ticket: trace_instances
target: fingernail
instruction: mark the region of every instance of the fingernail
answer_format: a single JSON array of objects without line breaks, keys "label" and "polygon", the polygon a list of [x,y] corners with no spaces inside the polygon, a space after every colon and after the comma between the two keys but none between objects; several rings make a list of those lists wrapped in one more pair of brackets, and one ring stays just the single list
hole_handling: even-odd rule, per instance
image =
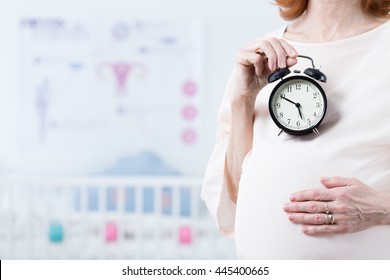
[{"label": "fingernail", "polygon": [[321,180],[327,182],[330,180],[330,177],[321,177]]},{"label": "fingernail", "polygon": [[294,221],[296,219],[296,215],[294,214],[289,214],[288,217],[290,221]]},{"label": "fingernail", "polygon": [[291,50],[290,53],[291,56],[295,56],[299,54],[295,51],[295,50]]},{"label": "fingernail", "polygon": [[289,211],[290,209],[290,204],[288,203],[286,203],[283,208],[285,212],[286,211]]},{"label": "fingernail", "polygon": [[292,202],[296,201],[296,199],[295,195],[290,195],[290,201]]},{"label": "fingernail", "polygon": [[305,234],[309,232],[307,231],[309,231],[307,227],[303,227],[303,233],[305,233]]}]

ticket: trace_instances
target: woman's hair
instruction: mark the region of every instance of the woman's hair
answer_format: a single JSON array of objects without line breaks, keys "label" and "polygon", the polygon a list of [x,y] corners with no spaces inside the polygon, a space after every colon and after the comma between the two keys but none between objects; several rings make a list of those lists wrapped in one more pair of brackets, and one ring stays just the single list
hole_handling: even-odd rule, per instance
[{"label": "woman's hair", "polygon": [[[304,13],[306,10],[309,0],[275,0],[276,4],[279,5],[280,13],[281,17],[286,20],[291,20],[295,19]],[[390,10],[390,0],[361,0],[361,8],[364,13],[377,17],[384,17],[389,16]]]}]

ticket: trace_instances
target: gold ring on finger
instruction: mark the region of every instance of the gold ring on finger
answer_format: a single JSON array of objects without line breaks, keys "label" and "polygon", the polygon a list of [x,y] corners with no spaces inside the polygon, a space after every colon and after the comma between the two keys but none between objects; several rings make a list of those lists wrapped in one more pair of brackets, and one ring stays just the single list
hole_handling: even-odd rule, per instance
[{"label": "gold ring on finger", "polygon": [[330,219],[331,214],[325,214],[325,224],[329,225],[331,221],[331,217]]},{"label": "gold ring on finger", "polygon": [[333,215],[331,213],[330,215],[330,224],[335,224],[335,219]]},{"label": "gold ring on finger", "polygon": [[325,214],[330,214],[330,210],[329,210],[327,202],[325,202]]}]

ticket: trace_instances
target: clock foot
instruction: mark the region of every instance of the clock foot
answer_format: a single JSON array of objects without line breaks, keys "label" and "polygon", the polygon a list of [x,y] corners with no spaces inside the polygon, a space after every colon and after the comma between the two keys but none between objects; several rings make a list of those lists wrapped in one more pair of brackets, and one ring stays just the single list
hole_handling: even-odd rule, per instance
[{"label": "clock foot", "polygon": [[320,136],[320,134],[317,128],[314,128],[313,131],[317,136]]},{"label": "clock foot", "polygon": [[283,131],[283,130],[282,128],[278,134],[279,137],[282,133]]}]

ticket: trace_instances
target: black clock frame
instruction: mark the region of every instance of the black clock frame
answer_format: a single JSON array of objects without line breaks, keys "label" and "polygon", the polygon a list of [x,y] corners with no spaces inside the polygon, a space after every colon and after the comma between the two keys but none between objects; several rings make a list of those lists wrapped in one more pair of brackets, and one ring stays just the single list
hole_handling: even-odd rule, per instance
[{"label": "black clock frame", "polygon": [[[307,77],[302,75],[295,75],[286,78],[281,81],[275,86],[270,95],[269,102],[269,113],[274,122],[280,129],[289,134],[294,135],[304,135],[309,133],[320,126],[325,116],[327,109],[327,98],[325,92],[321,86],[312,78]],[[273,113],[274,111],[272,107],[273,100],[274,96],[280,87],[284,86],[288,82],[292,80],[305,80],[313,84],[318,88],[323,99],[324,103],[324,108],[323,113],[321,119],[317,123],[317,124],[309,128],[301,130],[293,130],[286,127],[281,124]]]}]

